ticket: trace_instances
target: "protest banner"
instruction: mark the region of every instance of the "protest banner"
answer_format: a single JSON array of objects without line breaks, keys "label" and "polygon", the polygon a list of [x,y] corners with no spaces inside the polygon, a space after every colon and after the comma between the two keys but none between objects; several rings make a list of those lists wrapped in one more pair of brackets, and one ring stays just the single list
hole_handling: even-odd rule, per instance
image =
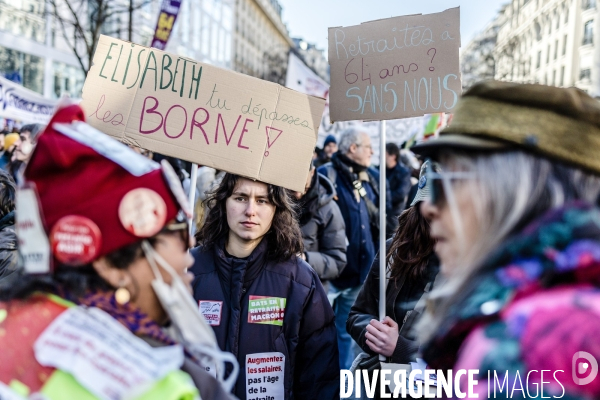
[{"label": "protest banner", "polygon": [[168,41],[178,15],[182,0],[162,0],[161,7],[151,46],[160,50],[164,50]]},{"label": "protest banner", "polygon": [[307,94],[327,99],[329,91],[329,84],[326,82],[307,66],[302,59],[292,52],[289,53],[288,63],[286,75],[286,82],[285,86],[291,89]]},{"label": "protest banner", "polygon": [[330,110],[331,121],[364,120],[383,120],[419,116],[432,113],[449,112],[454,108],[461,92],[461,81],[459,65],[460,31],[460,8],[453,8],[440,13],[397,17],[363,23],[355,26],[329,28],[329,60],[331,73]]},{"label": "protest banner", "polygon": [[45,98],[41,95],[7,79],[0,77],[0,117],[13,120],[18,120],[24,123],[47,123],[54,112],[57,100],[52,100]]},{"label": "protest banner", "polygon": [[89,124],[125,143],[189,161],[299,191],[303,191],[308,174],[325,100],[300,93],[276,84],[157,50],[101,35],[94,57],[94,61],[83,88],[83,106]]}]

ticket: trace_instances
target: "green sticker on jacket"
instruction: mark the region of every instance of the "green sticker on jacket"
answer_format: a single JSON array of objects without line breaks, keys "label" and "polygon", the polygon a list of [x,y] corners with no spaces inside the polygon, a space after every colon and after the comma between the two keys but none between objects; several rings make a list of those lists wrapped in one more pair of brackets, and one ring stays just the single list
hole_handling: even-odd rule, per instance
[{"label": "green sticker on jacket", "polygon": [[254,296],[249,296],[248,319],[248,323],[266,324],[273,325],[282,326],[285,312],[286,299],[284,298],[265,296]]}]

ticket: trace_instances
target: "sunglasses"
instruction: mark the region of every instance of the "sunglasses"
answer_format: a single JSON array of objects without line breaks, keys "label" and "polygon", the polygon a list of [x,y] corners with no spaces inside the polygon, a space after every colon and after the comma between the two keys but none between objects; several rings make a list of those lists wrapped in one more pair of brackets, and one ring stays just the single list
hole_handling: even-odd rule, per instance
[{"label": "sunglasses", "polygon": [[172,222],[166,225],[159,233],[179,233],[181,236],[181,238],[186,247],[186,249],[192,246],[190,234],[190,227],[187,219],[183,215],[183,217],[178,214],[178,217]]},{"label": "sunglasses", "polygon": [[447,192],[451,187],[451,182],[455,180],[474,179],[478,176],[473,172],[463,172],[459,171],[455,172],[434,172],[432,168],[429,166],[426,171],[427,177],[427,185],[429,186],[430,200],[431,204],[438,206],[445,204],[447,197]]}]

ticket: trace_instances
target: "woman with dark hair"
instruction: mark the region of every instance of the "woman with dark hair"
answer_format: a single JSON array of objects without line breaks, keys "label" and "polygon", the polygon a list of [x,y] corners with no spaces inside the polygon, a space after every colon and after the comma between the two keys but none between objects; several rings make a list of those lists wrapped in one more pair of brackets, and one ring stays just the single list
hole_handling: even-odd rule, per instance
[{"label": "woman with dark hair", "polygon": [[242,367],[233,393],[241,399],[263,398],[288,399],[331,399],[339,397],[339,373],[337,345],[333,311],[317,275],[307,263],[297,256],[303,252],[302,239],[290,193],[284,188],[228,174],[206,201],[208,210],[205,222],[196,236],[200,246],[191,251],[196,261],[191,269],[195,276],[193,284],[194,294],[202,313],[214,330],[221,349],[232,352]]},{"label": "woman with dark hair", "polygon": [[217,365],[219,371],[225,372],[224,360],[236,363],[232,356],[221,352],[211,330],[199,314],[190,293],[192,277],[185,272],[193,261],[187,250],[190,244],[185,214],[189,212],[182,189],[167,166],[161,167],[84,123],[83,109],[73,104],[59,110],[38,142],[25,173],[25,186],[19,190],[17,201],[20,251],[23,259],[23,277],[0,286],[0,350],[0,398],[43,398],[51,400],[74,399],[128,399],[145,400],[232,399],[227,382],[219,382],[206,371],[206,363]]},{"label": "woman with dark hair", "polygon": [[414,361],[419,345],[411,329],[423,310],[416,306],[424,295],[431,290],[439,269],[438,261],[433,251],[435,241],[431,238],[429,224],[419,211],[422,202],[428,195],[429,188],[425,174],[427,162],[421,169],[419,189],[410,207],[398,217],[399,225],[393,237],[387,241],[387,261],[386,318],[379,322],[379,254],[375,259],[364,285],[351,309],[346,327],[348,332],[363,350],[376,362],[379,355],[385,356],[388,362],[399,364],[407,364]]}]

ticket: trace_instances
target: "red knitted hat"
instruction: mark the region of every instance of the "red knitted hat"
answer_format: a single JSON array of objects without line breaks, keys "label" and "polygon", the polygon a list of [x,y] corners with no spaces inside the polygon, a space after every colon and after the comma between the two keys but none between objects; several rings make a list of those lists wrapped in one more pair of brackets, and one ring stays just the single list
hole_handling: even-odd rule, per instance
[{"label": "red knitted hat", "polygon": [[[37,194],[43,228],[48,238],[54,260],[63,264],[76,266],[83,265],[120,248],[156,234],[183,209],[188,212],[185,195],[173,172],[138,154],[124,145],[86,124],[82,109],[76,105],[71,105],[57,111],[41,136],[25,172],[25,187],[32,186]],[[17,226],[27,228],[31,224],[17,222]]]}]

